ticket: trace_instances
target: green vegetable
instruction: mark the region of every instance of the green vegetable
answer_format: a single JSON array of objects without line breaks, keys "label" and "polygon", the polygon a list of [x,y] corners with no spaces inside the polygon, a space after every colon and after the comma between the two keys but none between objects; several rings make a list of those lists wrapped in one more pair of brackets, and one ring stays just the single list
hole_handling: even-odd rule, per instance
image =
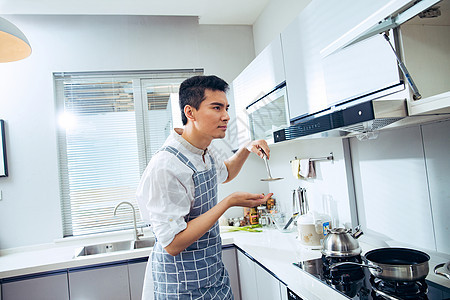
[{"label": "green vegetable", "polygon": [[254,225],[250,225],[239,227],[237,227],[231,226],[227,228],[227,232],[243,231],[252,232],[262,232],[262,230],[256,229],[254,228],[261,228],[262,226],[261,224],[258,224]]}]

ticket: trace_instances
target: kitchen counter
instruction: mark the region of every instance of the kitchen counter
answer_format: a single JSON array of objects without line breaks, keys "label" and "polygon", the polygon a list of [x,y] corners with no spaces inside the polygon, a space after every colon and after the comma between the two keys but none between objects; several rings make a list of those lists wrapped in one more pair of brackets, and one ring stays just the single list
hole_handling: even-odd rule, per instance
[{"label": "kitchen counter", "polygon": [[[274,274],[294,292],[304,299],[314,300],[319,299],[348,299],[317,280],[292,264],[295,262],[319,258],[321,255],[319,250],[308,250],[301,246],[296,238],[296,233],[281,233],[275,229],[264,229],[262,233],[240,232],[222,232],[222,240],[224,245],[235,245],[241,249]],[[147,248],[73,258],[77,248],[84,245],[130,239],[130,234],[120,235],[109,234],[88,238],[72,238],[60,240],[54,243],[19,249],[9,249],[0,251],[0,279],[64,269],[146,257],[150,254],[152,248]],[[433,269],[436,264],[447,261],[442,258],[431,255],[430,266],[430,272],[427,279],[450,288],[450,281],[433,273]],[[364,253],[376,247],[360,242]]]}]

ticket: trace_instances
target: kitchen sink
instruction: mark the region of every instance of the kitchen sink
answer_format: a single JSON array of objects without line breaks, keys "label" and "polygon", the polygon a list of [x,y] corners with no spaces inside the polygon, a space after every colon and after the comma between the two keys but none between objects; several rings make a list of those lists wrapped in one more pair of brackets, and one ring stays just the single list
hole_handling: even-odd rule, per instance
[{"label": "kitchen sink", "polygon": [[138,249],[142,248],[153,247],[155,243],[155,238],[148,238],[144,239],[140,239],[132,242],[135,244],[133,245],[134,249]]},{"label": "kitchen sink", "polygon": [[153,247],[155,243],[155,238],[144,238],[146,239],[132,240],[115,242],[98,244],[85,246],[76,249],[74,258],[99,254],[110,253],[121,251],[127,251],[131,250],[138,249]]}]

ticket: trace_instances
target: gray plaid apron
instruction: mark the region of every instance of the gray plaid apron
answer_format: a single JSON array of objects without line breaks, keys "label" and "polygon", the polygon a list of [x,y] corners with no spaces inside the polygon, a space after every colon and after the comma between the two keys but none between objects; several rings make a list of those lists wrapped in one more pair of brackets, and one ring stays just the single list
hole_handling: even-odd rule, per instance
[{"label": "gray plaid apron", "polygon": [[[217,221],[209,231],[205,233],[202,237],[176,256],[170,256],[157,241],[152,252],[152,273],[154,284],[154,294],[156,300],[177,299],[233,299],[229,277],[222,261],[222,248],[219,225]],[[195,189],[194,201],[189,214],[185,217],[186,223],[206,212],[217,204],[217,174],[213,158],[208,154],[211,165],[210,170],[198,171],[192,163],[183,154],[173,147],[167,146],[159,151],[167,151],[173,154],[182,162],[192,169]]]}]

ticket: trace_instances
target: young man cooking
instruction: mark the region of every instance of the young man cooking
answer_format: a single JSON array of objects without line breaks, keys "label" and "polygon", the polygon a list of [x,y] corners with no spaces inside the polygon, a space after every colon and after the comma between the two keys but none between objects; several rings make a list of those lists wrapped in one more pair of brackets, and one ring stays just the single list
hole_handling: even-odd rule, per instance
[{"label": "young man cooking", "polygon": [[[150,223],[157,240],[149,260],[144,285],[143,299],[154,293],[155,299],[233,299],[229,278],[222,262],[221,241],[218,220],[227,209],[234,206],[254,207],[266,202],[272,194],[265,195],[242,192],[235,192],[218,202],[217,195],[217,184],[227,182],[235,178],[251,152],[263,157],[262,149],[266,154],[271,153],[265,140],[254,141],[245,148],[240,149],[228,160],[223,162],[211,144],[213,139],[224,138],[230,118],[227,111],[229,106],[226,95],[228,84],[223,80],[215,76],[195,76],[184,81],[180,86],[179,99],[184,129],[175,129],[167,139],[162,148],[153,156],[144,173],[137,191],[137,197],[142,217],[146,221]],[[150,282],[153,278],[154,290],[149,290]]]}]

